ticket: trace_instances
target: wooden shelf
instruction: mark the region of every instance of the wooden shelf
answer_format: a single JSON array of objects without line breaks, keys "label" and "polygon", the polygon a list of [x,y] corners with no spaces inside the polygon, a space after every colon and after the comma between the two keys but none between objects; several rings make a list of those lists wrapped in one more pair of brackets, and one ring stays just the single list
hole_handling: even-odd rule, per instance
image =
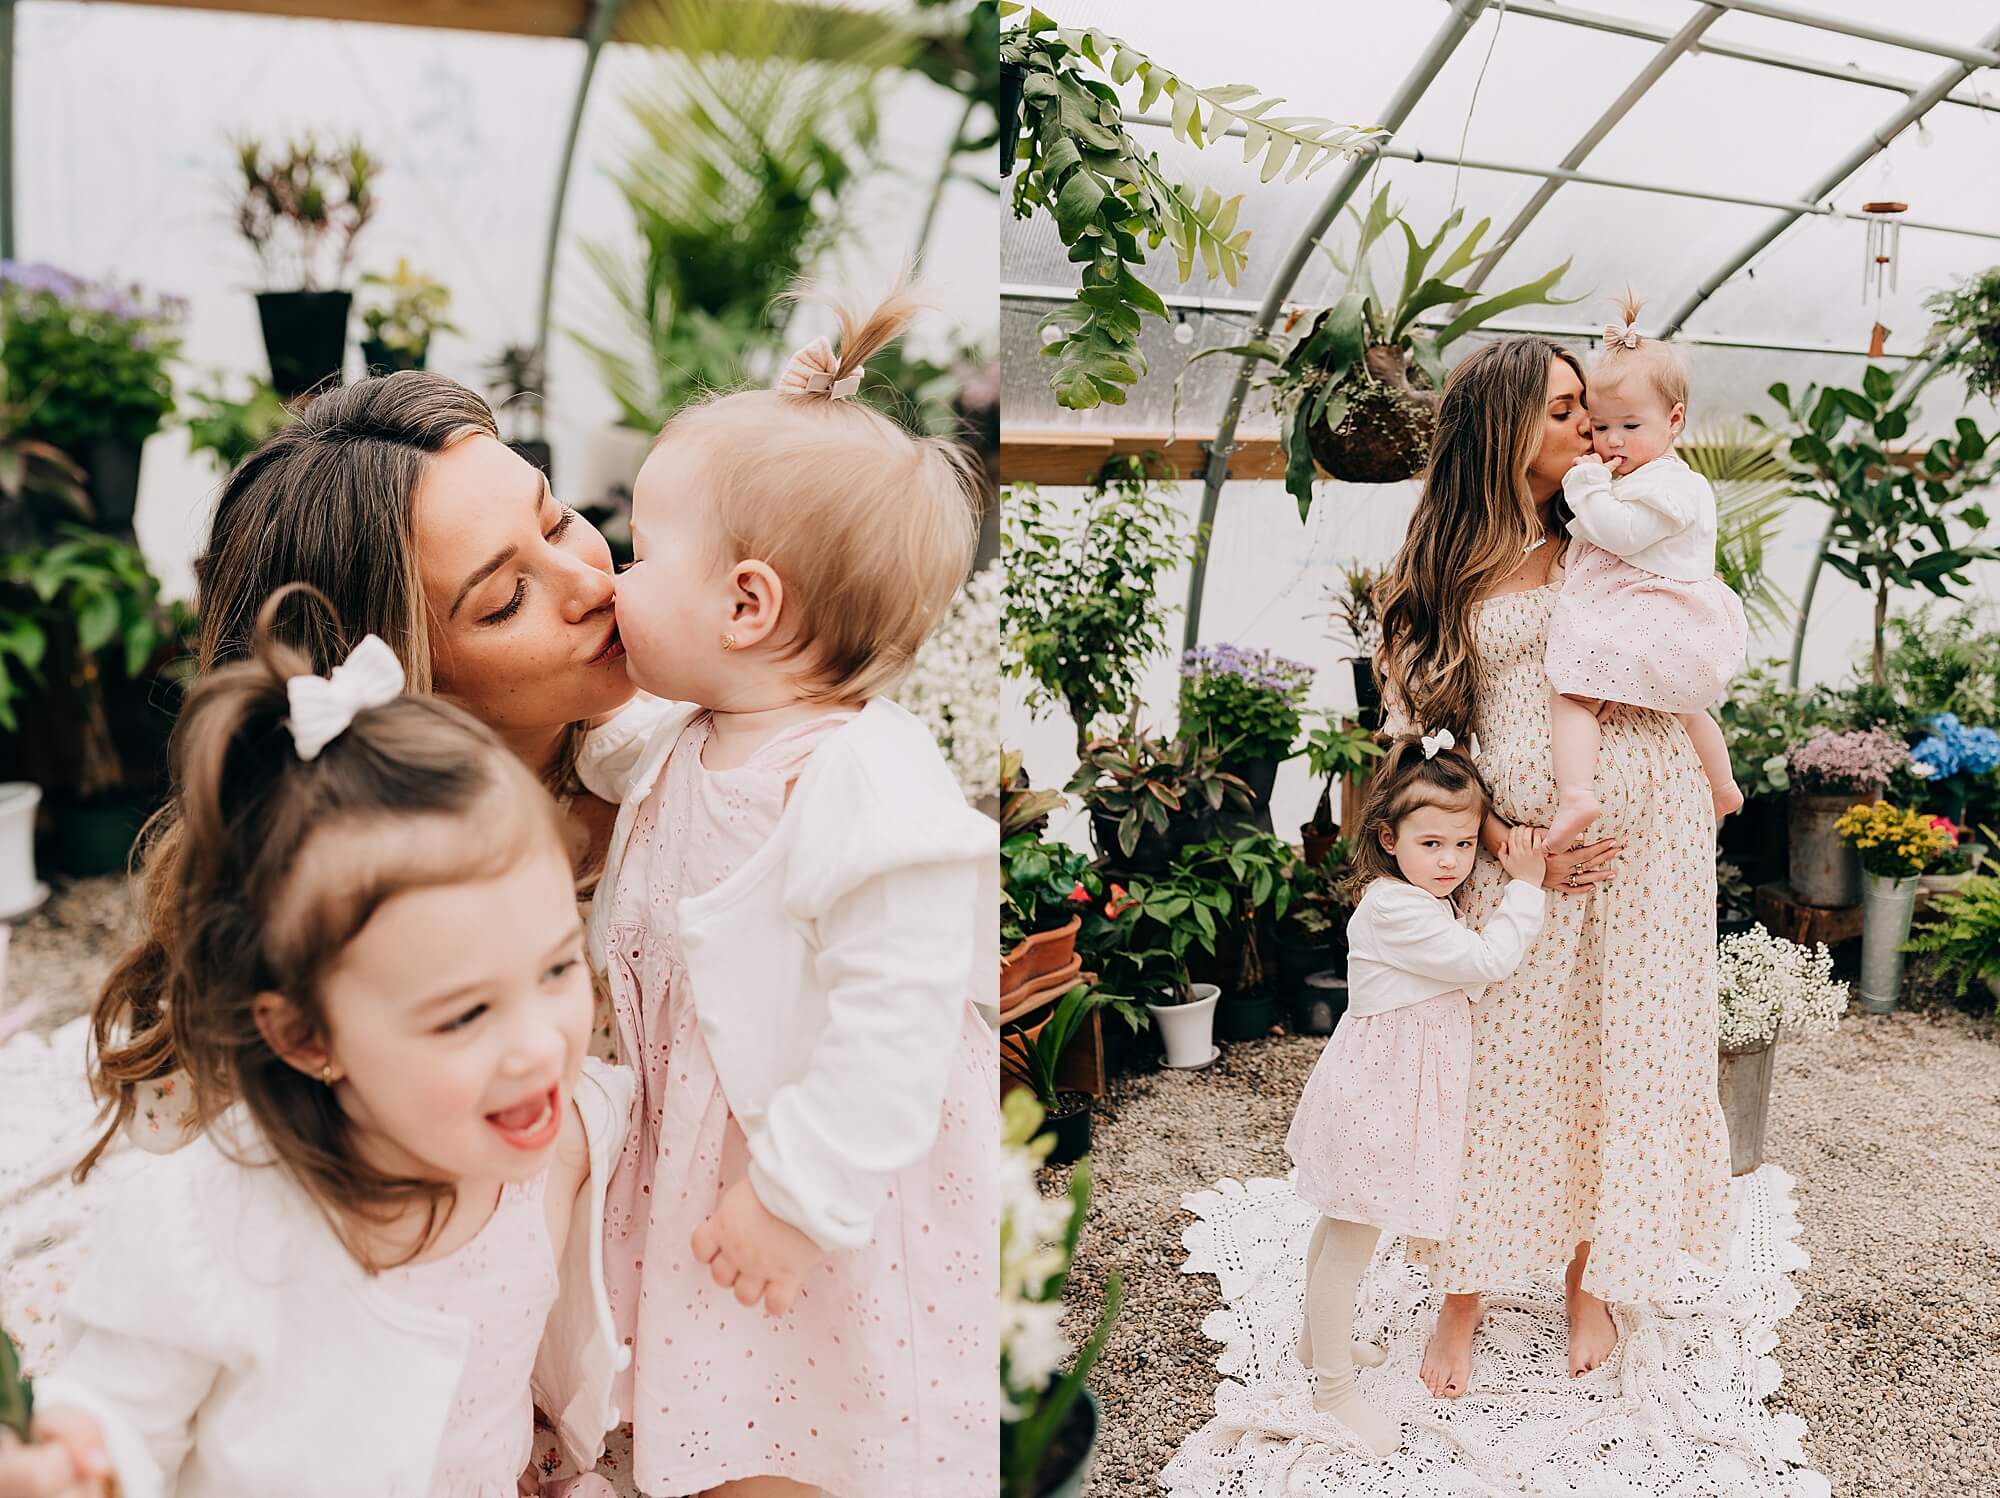
[{"label": "wooden shelf", "polygon": [[[1160,477],[1172,473],[1183,479],[1201,479],[1208,464],[1207,435],[1177,436],[1164,432],[1091,427],[1036,429],[1003,426],[999,461],[1000,483],[1030,482],[1058,486],[1088,485],[1113,456],[1158,456]],[[1240,479],[1283,479],[1286,461],[1276,433],[1238,436],[1231,459],[1229,476]]]}]

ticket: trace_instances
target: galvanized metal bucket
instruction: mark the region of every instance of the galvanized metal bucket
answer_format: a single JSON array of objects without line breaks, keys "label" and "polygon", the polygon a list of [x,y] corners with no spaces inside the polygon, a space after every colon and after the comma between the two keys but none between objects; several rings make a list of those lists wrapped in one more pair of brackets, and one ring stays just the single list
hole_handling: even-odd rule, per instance
[{"label": "galvanized metal bucket", "polygon": [[1775,1038],[1753,1046],[1719,1051],[1718,1092],[1729,1135],[1732,1177],[1747,1174],[1762,1164],[1776,1042]]},{"label": "galvanized metal bucket", "polygon": [[1842,842],[1834,827],[1839,817],[1854,803],[1879,799],[1879,795],[1865,796],[1858,794],[1829,795],[1794,793],[1788,799],[1789,884],[1795,898],[1803,904],[1825,908],[1850,907],[1861,902],[1861,868],[1856,851]]},{"label": "galvanized metal bucket", "polygon": [[1862,955],[1857,991],[1861,1006],[1868,1013],[1887,1014],[1896,1009],[1904,968],[1903,944],[1908,940],[1918,888],[1918,877],[1896,878],[1870,874],[1864,876]]}]

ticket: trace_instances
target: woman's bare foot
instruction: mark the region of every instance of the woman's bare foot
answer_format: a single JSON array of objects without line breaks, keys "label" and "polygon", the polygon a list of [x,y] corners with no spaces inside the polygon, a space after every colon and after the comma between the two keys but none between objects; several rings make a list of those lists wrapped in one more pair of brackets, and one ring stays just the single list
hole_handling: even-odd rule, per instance
[{"label": "woman's bare foot", "polygon": [[1482,1313],[1481,1298],[1476,1294],[1446,1294],[1436,1326],[1426,1347],[1420,1370],[1420,1378],[1434,1398],[1456,1398],[1465,1393],[1470,1383],[1472,1342]]},{"label": "woman's bare foot", "polygon": [[1738,785],[1733,780],[1721,787],[1714,789],[1713,794],[1715,820],[1718,825],[1728,816],[1740,810],[1745,803],[1745,798]]},{"label": "woman's bare foot", "polygon": [[1585,788],[1559,795],[1558,808],[1546,835],[1544,846],[1547,853],[1559,853],[1569,848],[1578,841],[1582,834],[1601,814],[1601,807],[1593,791]]},{"label": "woman's bare foot", "polygon": [[1618,1342],[1617,1327],[1606,1302],[1582,1289],[1581,1281],[1588,1256],[1588,1245],[1571,1262],[1565,1278],[1565,1302],[1568,1325],[1569,1368],[1572,1378],[1593,1371],[1608,1358]]}]

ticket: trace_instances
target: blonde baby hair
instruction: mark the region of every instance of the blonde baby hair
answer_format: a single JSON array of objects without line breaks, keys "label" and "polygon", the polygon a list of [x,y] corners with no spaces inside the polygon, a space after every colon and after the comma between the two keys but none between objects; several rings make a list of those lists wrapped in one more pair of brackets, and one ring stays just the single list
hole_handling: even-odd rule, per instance
[{"label": "blonde baby hair", "polygon": [[1668,407],[1688,404],[1690,381],[1687,367],[1677,348],[1661,341],[1644,339],[1637,330],[1637,317],[1645,302],[1628,288],[1618,303],[1618,320],[1606,325],[1604,349],[1593,371],[1593,380],[1602,389],[1616,389],[1635,376],[1649,381]]},{"label": "blonde baby hair", "polygon": [[840,331],[837,355],[822,341],[796,354],[778,388],[722,394],[683,410],[668,421],[658,443],[697,444],[715,507],[716,567],[754,558],[769,564],[785,584],[786,654],[807,661],[809,699],[862,701],[894,686],[940,619],[969,571],[976,538],[976,465],[967,450],[951,440],[919,436],[853,397],[865,361],[902,334],[919,303],[901,282],[865,316],[848,302],[833,300]]}]

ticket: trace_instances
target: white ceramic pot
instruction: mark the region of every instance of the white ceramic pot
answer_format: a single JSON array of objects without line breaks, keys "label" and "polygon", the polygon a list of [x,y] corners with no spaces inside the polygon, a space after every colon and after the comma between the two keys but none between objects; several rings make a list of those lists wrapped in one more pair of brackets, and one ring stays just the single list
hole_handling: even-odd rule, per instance
[{"label": "white ceramic pot", "polygon": [[24,782],[0,782],[0,921],[18,916],[40,904],[47,890],[36,880],[33,851],[33,837],[36,811],[41,797],[40,787]]},{"label": "white ceramic pot", "polygon": [[1166,1066],[1178,1068],[1193,1068],[1205,1065],[1214,1058],[1213,1022],[1220,989],[1213,984],[1198,983],[1189,985],[1193,998],[1187,1003],[1167,1005],[1148,1004],[1148,1009],[1161,1033],[1166,1053]]}]

